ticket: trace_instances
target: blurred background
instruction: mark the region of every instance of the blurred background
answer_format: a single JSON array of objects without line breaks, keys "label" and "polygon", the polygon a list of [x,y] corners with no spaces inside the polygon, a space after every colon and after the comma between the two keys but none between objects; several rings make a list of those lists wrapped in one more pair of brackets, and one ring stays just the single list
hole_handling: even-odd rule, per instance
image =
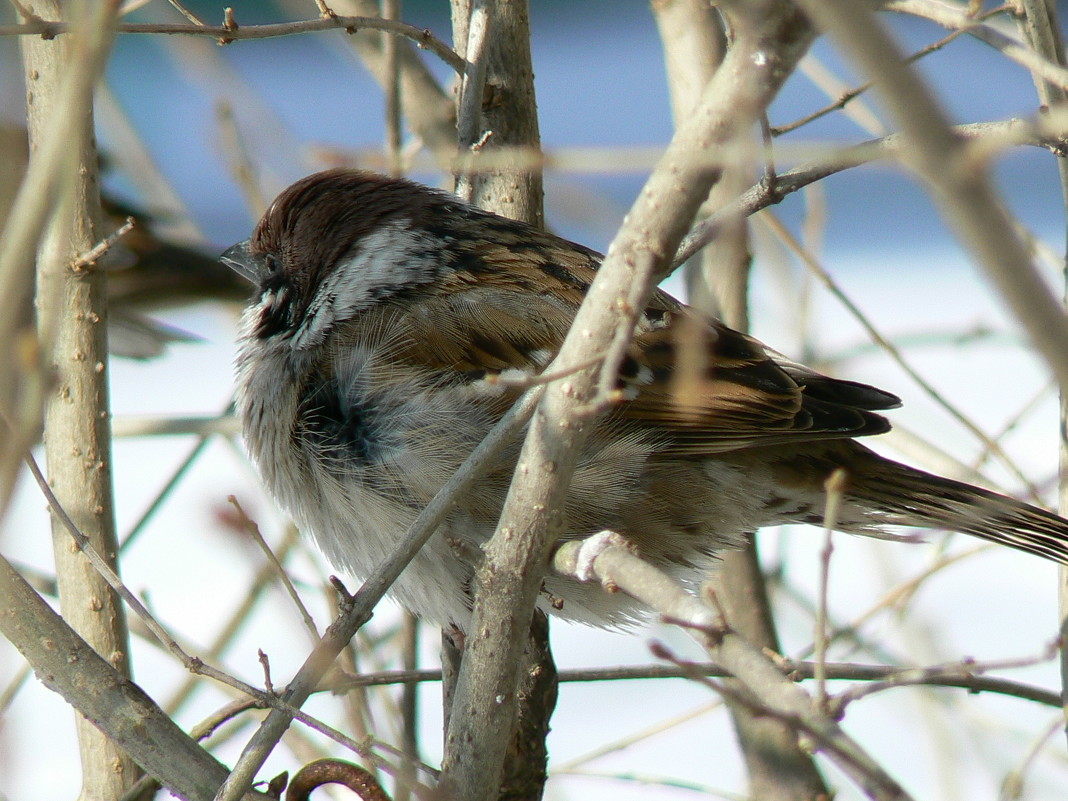
[{"label": "blurred background", "polygon": [[[120,34],[98,97],[97,129],[107,166],[106,187],[116,201],[148,210],[154,230],[211,257],[248,234],[265,201],[301,175],[342,162],[383,169],[384,94],[341,31],[218,45],[208,38]],[[133,435],[167,421],[218,416],[229,404],[240,288],[225,283],[214,298],[172,307],[178,295],[153,302],[150,314],[179,339],[154,359],[116,359],[110,368],[117,437],[114,458],[123,578],[193,654],[205,654],[247,598],[252,610],[213,661],[253,684],[263,683],[257,648],[269,654],[275,685],[283,684],[303,660],[311,641],[277,582],[251,593],[265,558],[237,524],[226,497],[235,495],[275,549],[286,550],[286,566],[322,628],[332,619],[323,561],[310,546],[287,538],[287,524],[264,496],[235,436]],[[835,175],[773,209],[918,373],[1000,443],[1048,504],[1055,500],[1057,400],[1036,357],[947,230],[923,190],[901,166],[882,163]],[[546,172],[547,222],[559,235],[604,249],[672,131],[661,41],[646,3],[534,1],[532,41],[542,140],[555,165]],[[935,664],[963,659],[1037,661],[1008,675],[1055,690],[1057,666],[1041,656],[1057,635],[1056,570],[1030,557],[937,535],[915,546],[838,537],[831,567],[830,619],[847,629],[830,654],[835,661]],[[563,684],[551,735],[549,799],[639,799],[742,796],[746,779],[725,712],[714,694],[683,680]],[[919,798],[1064,798],[1068,784],[1060,711],[1025,701],[948,689],[895,689],[851,705],[844,726]],[[755,335],[789,355],[902,395],[906,407],[891,414],[901,432],[873,445],[891,456],[948,473],[947,459],[977,468],[1006,491],[1023,492],[1019,476],[986,454],[981,443],[875,346],[843,305],[821,287],[760,219],[754,219],[751,316]],[[70,709],[25,671],[18,654],[4,642],[0,646],[0,797],[60,800],[78,794],[78,772]],[[956,122],[999,121],[1038,113],[1028,72],[981,42],[963,36],[921,59],[919,66]],[[1057,286],[1066,226],[1053,155],[1035,147],[1001,154],[995,168],[1006,203],[1032,235],[1052,286]],[[810,642],[821,535],[815,528],[766,531],[761,538],[787,654],[804,655]],[[560,668],[649,663],[648,642],[656,638],[687,658],[704,659],[683,636],[657,624],[631,632],[605,632],[557,623],[552,634]],[[874,99],[867,96],[776,139],[776,167],[782,169],[845,145],[889,134]],[[788,126],[863,83],[826,42],[819,42],[771,109],[771,126]],[[52,556],[44,500],[25,479],[0,533],[4,554],[47,587]],[[307,709],[358,737],[360,728],[397,745],[396,690],[370,690],[361,719],[335,697],[315,697]],[[186,674],[148,640],[137,639],[133,651],[135,679],[160,703],[178,699]],[[388,606],[362,636],[357,664],[363,671],[398,667],[398,611]],[[19,127],[25,115],[17,41],[0,37],[0,123]],[[316,17],[313,2],[240,0],[231,5],[241,26]],[[441,755],[440,686],[430,683],[420,692],[420,754],[435,766]],[[296,729],[260,776],[295,768],[328,746],[315,733]],[[200,680],[174,714],[190,727],[227,702],[226,690]],[[451,42],[447,3],[406,0],[402,18]],[[886,14],[905,50],[915,53],[948,34],[930,22]],[[256,721],[247,713],[221,729],[214,749],[223,761],[233,762]],[[129,14],[129,21],[184,21],[169,5],[156,0]],[[411,174],[426,183],[449,185],[415,143]],[[437,665],[437,632],[420,632],[420,664]],[[221,21],[221,6],[188,1],[187,8],[212,25]],[[429,69],[451,93],[451,70],[424,52]],[[828,768],[841,799],[862,797],[859,790]],[[947,554],[967,554],[912,586]],[[1002,785],[1020,769],[1019,797]]]}]

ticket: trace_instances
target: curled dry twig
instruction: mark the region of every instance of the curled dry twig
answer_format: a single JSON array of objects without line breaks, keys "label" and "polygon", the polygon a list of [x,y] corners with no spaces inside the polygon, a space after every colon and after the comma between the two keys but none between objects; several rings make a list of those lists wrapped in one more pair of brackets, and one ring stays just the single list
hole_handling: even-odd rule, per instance
[{"label": "curled dry twig", "polygon": [[328,783],[341,784],[356,793],[362,801],[392,801],[372,774],[361,767],[341,760],[331,759],[321,759],[304,766],[292,779],[286,792],[286,801],[308,801],[313,790]]}]

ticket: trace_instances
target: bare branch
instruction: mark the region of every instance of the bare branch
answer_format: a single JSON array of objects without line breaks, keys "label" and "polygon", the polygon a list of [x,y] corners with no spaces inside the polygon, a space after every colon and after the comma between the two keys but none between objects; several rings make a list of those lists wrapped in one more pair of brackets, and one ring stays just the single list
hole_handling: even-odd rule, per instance
[{"label": "bare branch", "polygon": [[136,684],[124,677],[90,647],[31,589],[6,560],[0,557],[0,596],[5,613],[0,616],[0,630],[20,651],[52,689],[61,695],[129,754],[135,755],[137,763],[180,797],[200,801],[209,801],[228,771],[178,727]]},{"label": "bare branch", "polygon": [[485,547],[486,556],[478,572],[472,630],[457,684],[442,773],[442,792],[472,801],[495,798],[505,745],[514,718],[519,632],[527,628],[550,549],[563,524],[558,511],[587,431],[586,410],[601,400],[596,389],[614,378],[632,336],[637,316],[655,285],[654,276],[664,267],[717,176],[691,165],[689,156],[729,141],[767,105],[811,41],[807,24],[788,5],[769,3],[737,9],[734,46],[706,90],[699,105],[679,130],[619,231],[552,368],[566,370],[600,348],[609,348],[602,370],[581,371],[573,379],[550,386],[532,422],[496,534]]},{"label": "bare branch", "polygon": [[[962,662],[924,667],[828,662],[822,667],[827,681],[843,680],[886,683],[882,690],[918,686],[960,688],[972,693],[989,692],[1057,708],[1061,706],[1060,694],[1055,691],[1001,677],[985,675],[990,671],[1001,668],[1003,663]],[[607,681],[687,678],[694,669],[704,676],[725,677],[732,675],[722,665],[715,663],[696,663],[685,670],[660,664],[589,668],[561,669],[559,676],[561,683],[581,683]],[[395,670],[349,676],[331,681],[319,688],[325,691],[342,692],[350,688],[441,681],[441,671],[433,669],[407,671]],[[815,679],[817,662],[783,658],[778,664],[784,675],[794,680]],[[1032,664],[1037,660],[1029,660],[1024,664]],[[907,680],[895,682],[899,677]]]},{"label": "bare branch", "polygon": [[[767,655],[728,629],[723,629],[713,610],[690,594],[674,579],[641,559],[627,548],[609,544],[601,548],[589,563],[592,576],[607,586],[626,593],[648,605],[670,622],[678,622],[713,655],[742,684],[738,691],[722,684],[711,685],[720,692],[729,694],[732,702],[745,704],[758,714],[768,714],[804,733],[868,794],[878,801],[904,801],[910,798],[904,789],[890,776],[824,712],[818,709],[806,693],[786,678]],[[586,577],[576,568],[582,561],[580,555],[592,541],[568,542],[557,551],[552,564],[558,572],[581,579]]]},{"label": "bare branch", "polygon": [[[153,34],[202,36],[217,39],[219,44],[341,29],[352,34],[362,30],[377,30],[404,37],[432,53],[457,72],[462,74],[466,63],[445,43],[433,35],[429,29],[421,28],[400,21],[375,17],[345,16],[333,16],[324,18],[289,22],[242,26],[235,23],[217,26],[176,23],[119,23],[113,27],[116,34]],[[31,19],[18,25],[0,25],[0,36],[38,36],[50,40],[68,31],[70,26],[63,22],[37,19]]]},{"label": "bare branch", "polygon": [[981,22],[968,10],[960,10],[951,4],[929,0],[891,0],[882,7],[887,10],[902,12],[930,20],[946,28],[966,33],[996,49],[1009,59],[1025,67],[1034,75],[1049,83],[1062,89],[1068,89],[1068,69],[1034,50],[1009,33],[987,22]]}]

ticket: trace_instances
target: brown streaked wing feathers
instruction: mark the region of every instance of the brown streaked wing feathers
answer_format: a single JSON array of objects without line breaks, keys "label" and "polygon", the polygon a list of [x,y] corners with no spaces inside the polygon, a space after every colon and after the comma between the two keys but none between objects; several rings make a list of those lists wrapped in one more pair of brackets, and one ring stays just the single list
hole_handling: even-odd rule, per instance
[{"label": "brown streaked wing feathers", "polygon": [[[692,314],[680,308],[666,327],[636,337],[637,358],[653,369],[653,382],[639,387],[637,397],[622,407],[619,414],[639,424],[658,426],[666,431],[676,451],[704,454],[789,442],[852,437],[881,433],[889,429],[889,423],[874,411],[897,406],[897,397],[865,385],[831,378],[799,366],[783,367],[758,341],[714,321],[695,323]],[[700,363],[686,367],[685,359],[693,354]],[[693,349],[693,337],[698,337],[698,348]]]},{"label": "brown streaked wing feathers", "polygon": [[[630,355],[621,368],[621,385],[629,395],[611,415],[616,423],[648,430],[677,450],[699,455],[781,443],[860,436],[885,432],[890,424],[877,411],[899,405],[897,397],[867,385],[827,377],[791,362],[777,360],[756,340],[718,323],[702,321],[665,292],[657,291],[649,302],[648,316],[656,321],[640,327]],[[596,268],[595,255],[545,233],[539,259],[515,257],[503,243],[461,255],[444,291],[429,289],[405,300],[415,340],[401,357],[472,377],[511,369],[540,370],[547,354],[556,354]],[[680,360],[696,352],[703,363],[688,371],[679,367]],[[692,350],[694,336],[699,337],[696,351]]]}]

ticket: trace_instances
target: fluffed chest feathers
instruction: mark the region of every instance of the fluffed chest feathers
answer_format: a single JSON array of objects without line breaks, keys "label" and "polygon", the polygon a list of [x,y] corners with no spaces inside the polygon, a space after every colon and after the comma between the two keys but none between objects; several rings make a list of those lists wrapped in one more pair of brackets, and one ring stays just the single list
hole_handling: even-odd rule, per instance
[{"label": "fluffed chest feathers", "polygon": [[[330,562],[350,575],[365,578],[387,558],[420,512],[485,435],[509,403],[501,387],[481,381],[427,384],[426,376],[408,372],[388,349],[348,342],[326,361],[310,365],[297,374],[292,362],[246,341],[238,361],[239,374],[249,377],[238,394],[247,446],[270,491],[306,531],[312,534]],[[467,627],[470,584],[482,544],[492,535],[516,464],[521,437],[509,446],[453,511],[392,589],[400,602],[430,620]],[[566,514],[576,534],[588,535],[607,523],[626,529],[624,518],[648,531],[672,524],[654,511],[648,491],[638,491],[653,445],[642,438],[606,431],[595,436],[576,469]],[[629,601],[567,579],[546,579],[547,592],[564,601],[563,616],[588,622],[622,622],[634,614]],[[659,549],[645,536],[639,538],[655,556]]]},{"label": "fluffed chest feathers", "polygon": [[[330,357],[296,371],[292,361],[246,340],[238,359],[238,374],[246,376],[238,396],[247,447],[271,492],[307,533],[312,533],[330,562],[347,573],[364,578],[386,559],[420,512],[483,437],[495,414],[466,386],[427,385],[425,377],[405,372],[384,348],[373,344],[333,349]],[[423,550],[393,588],[401,603],[439,622],[464,621],[468,615],[465,588],[470,580],[479,544],[491,534],[514,464],[514,449],[482,481],[479,492],[457,510]]]}]

